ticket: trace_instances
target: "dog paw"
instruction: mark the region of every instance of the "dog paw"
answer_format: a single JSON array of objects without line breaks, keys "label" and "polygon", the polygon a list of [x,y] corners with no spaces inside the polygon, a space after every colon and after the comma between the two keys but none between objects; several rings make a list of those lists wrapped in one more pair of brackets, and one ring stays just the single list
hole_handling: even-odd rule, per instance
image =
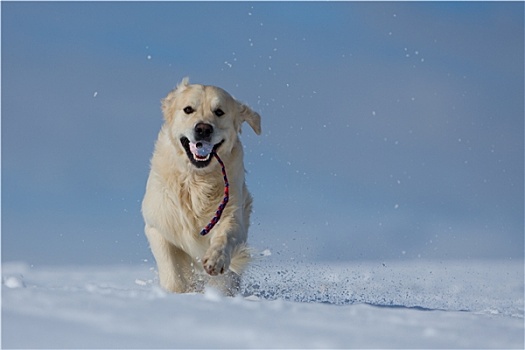
[{"label": "dog paw", "polygon": [[227,272],[230,264],[230,257],[221,250],[211,250],[210,248],[202,260],[204,269],[209,275],[214,276]]}]

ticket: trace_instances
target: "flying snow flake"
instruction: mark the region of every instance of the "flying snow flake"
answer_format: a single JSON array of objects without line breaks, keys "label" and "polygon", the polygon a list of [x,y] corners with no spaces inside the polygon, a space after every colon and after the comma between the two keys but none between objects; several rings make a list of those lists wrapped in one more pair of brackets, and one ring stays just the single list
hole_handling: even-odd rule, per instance
[{"label": "flying snow flake", "polygon": [[3,282],[4,286],[11,289],[24,288],[26,287],[24,282],[21,277],[20,277],[10,276],[12,277],[7,277]]},{"label": "flying snow flake", "polygon": [[219,302],[222,300],[222,296],[218,290],[212,287],[207,287],[204,292],[204,298],[209,301],[214,302]]},{"label": "flying snow flake", "polygon": [[263,250],[260,254],[262,256],[271,256],[272,254],[270,250],[268,249]]},{"label": "flying snow flake", "polygon": [[93,95],[94,98],[96,98],[98,94],[98,93],[96,90]]},{"label": "flying snow flake", "polygon": [[147,59],[150,60],[152,59],[152,56],[151,55],[147,55]]}]

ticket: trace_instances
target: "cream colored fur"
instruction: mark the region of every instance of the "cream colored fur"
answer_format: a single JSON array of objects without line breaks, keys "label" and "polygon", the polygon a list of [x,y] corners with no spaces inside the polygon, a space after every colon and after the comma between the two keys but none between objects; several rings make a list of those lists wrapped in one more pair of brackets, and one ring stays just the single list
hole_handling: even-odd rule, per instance
[{"label": "cream colored fur", "polygon": [[[245,105],[237,101],[225,91],[214,86],[192,85],[186,77],[162,102],[165,123],[160,130],[151,162],[151,168],[142,205],[142,211],[145,222],[145,232],[157,264],[161,287],[172,292],[184,292],[201,291],[204,283],[208,282],[228,294],[235,294],[238,288],[241,273],[250,260],[250,252],[246,244],[250,215],[252,208],[252,198],[245,184],[245,171],[243,163],[243,148],[238,136],[241,131],[241,124],[246,121],[257,134],[261,133],[260,116]],[[214,158],[209,165],[200,169],[191,163],[180,141],[182,136],[192,140],[194,127],[199,123],[211,124],[214,130],[212,139],[213,145],[223,141],[217,152],[225,164],[230,186],[230,199],[218,223],[206,237],[199,234],[212,218],[224,195],[224,183],[220,166]],[[183,109],[189,105],[196,111],[188,115]],[[219,117],[214,112],[219,108],[225,113]]]}]

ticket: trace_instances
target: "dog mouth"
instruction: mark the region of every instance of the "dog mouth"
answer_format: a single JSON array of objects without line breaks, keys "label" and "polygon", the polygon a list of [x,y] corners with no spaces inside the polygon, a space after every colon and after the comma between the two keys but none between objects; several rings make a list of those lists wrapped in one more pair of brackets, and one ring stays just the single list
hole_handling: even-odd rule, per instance
[{"label": "dog mouth", "polygon": [[223,140],[215,145],[209,142],[205,141],[198,141],[194,143],[185,137],[181,137],[180,141],[191,163],[198,168],[203,168],[209,165],[211,161],[213,153],[217,152],[218,148],[225,142]]}]

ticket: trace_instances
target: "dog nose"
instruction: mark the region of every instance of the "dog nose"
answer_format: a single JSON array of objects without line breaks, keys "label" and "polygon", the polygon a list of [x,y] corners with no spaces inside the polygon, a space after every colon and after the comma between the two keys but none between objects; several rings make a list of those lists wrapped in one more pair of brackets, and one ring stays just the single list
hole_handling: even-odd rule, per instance
[{"label": "dog nose", "polygon": [[194,131],[196,141],[205,141],[210,142],[211,140],[211,136],[213,133],[213,126],[209,124],[205,123],[199,123],[195,126]]}]

